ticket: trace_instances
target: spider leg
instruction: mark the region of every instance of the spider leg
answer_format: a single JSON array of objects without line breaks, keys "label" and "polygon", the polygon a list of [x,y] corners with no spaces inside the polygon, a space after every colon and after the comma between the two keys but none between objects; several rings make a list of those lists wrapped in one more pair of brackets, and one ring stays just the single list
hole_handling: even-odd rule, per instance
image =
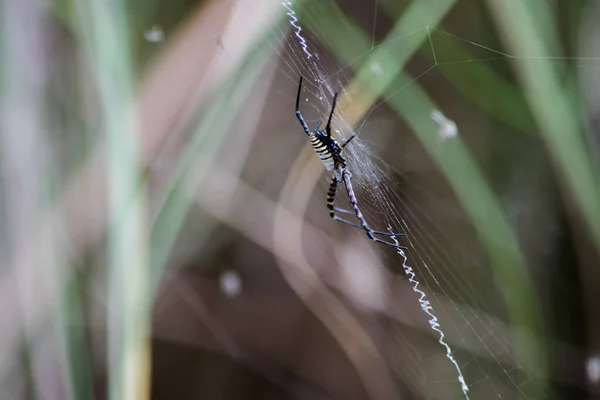
[{"label": "spider leg", "polygon": [[336,207],[334,207],[335,196],[337,188],[337,179],[335,175],[336,174],[334,174],[331,179],[330,185],[327,194],[327,207],[329,210],[329,214],[332,219],[336,219],[335,213]]},{"label": "spider leg", "polygon": [[303,127],[304,131],[308,134],[311,132],[300,111],[299,108],[300,97],[302,88],[303,77],[301,75],[299,82],[298,92],[297,95],[295,111],[297,117]]},{"label": "spider leg", "polygon": [[339,208],[334,206],[335,197],[337,186],[337,179],[335,175],[333,175],[328,192],[327,201],[327,205],[330,212],[330,217],[339,221],[361,229],[363,229],[362,226],[353,223],[349,221],[343,220],[335,215],[334,211],[346,214],[355,215],[354,211]]},{"label": "spider leg", "polygon": [[341,145],[341,148],[343,148],[353,140],[353,139],[357,136],[353,134],[352,136]]},{"label": "spider leg", "polygon": [[350,226],[360,229],[365,230],[374,234],[382,235],[387,236],[406,236],[406,234],[401,234],[386,232],[376,231],[369,228],[368,230],[363,226],[344,219],[335,215],[335,210],[342,213],[356,215],[356,211],[351,211],[338,208],[334,206],[335,196],[337,189],[337,178],[333,175],[328,192],[327,199],[327,206],[330,213],[330,217],[337,221],[341,222]]},{"label": "spider leg", "polygon": [[382,240],[373,236],[375,234],[379,235],[392,236],[407,236],[404,234],[388,233],[376,231],[372,230],[369,226],[362,214],[360,210],[356,196],[354,193],[351,181],[351,176],[350,172],[346,169],[342,170],[342,174],[344,181],[345,187],[356,216],[360,223],[361,227],[365,230],[368,237],[376,242],[387,245],[391,247],[403,249],[407,249],[406,247],[398,245],[398,244]]},{"label": "spider leg", "polygon": [[319,121],[314,130],[316,131],[320,127],[322,123],[322,119],[320,120]]},{"label": "spider leg", "polygon": [[[370,229],[358,207],[357,202],[350,183],[350,191],[349,196],[355,211],[351,211],[340,209],[334,206],[335,196],[337,189],[337,184],[338,184],[336,176],[334,175],[331,180],[330,186],[327,195],[327,206],[329,210],[330,217],[335,220],[348,225],[365,231],[370,239],[375,241],[392,247],[406,249],[405,247],[397,245],[394,243],[384,241],[373,236],[373,234],[387,236],[406,236],[406,234],[402,234],[377,231]],[[348,214],[355,214],[361,223],[360,225],[346,220],[335,215],[335,211],[342,212]],[[346,186],[348,189],[348,182],[346,182],[346,176],[347,172],[344,173]]]},{"label": "spider leg", "polygon": [[332,137],[331,132],[331,125],[332,117],[334,113],[336,105],[337,97],[337,91],[334,95],[331,109],[326,127],[326,131],[329,137]]},{"label": "spider leg", "polygon": [[337,179],[335,175],[333,175],[331,180],[329,189],[327,195],[327,205],[329,212],[331,218],[338,221],[363,230],[362,226],[349,221],[343,219],[334,214],[336,211],[342,213],[355,215],[354,211],[345,210],[334,206],[335,199],[335,195],[337,190]]},{"label": "spider leg", "polygon": [[335,211],[347,214],[351,214],[353,215],[356,213],[354,211],[346,210],[335,207],[334,205],[337,188],[338,181],[335,175],[333,175],[331,180],[329,189],[327,195],[327,205],[329,212],[331,218],[338,221],[363,230],[362,226],[343,219],[335,215]]},{"label": "spider leg", "polygon": [[338,212],[346,214],[350,214],[354,215],[355,214],[354,211],[347,210],[335,207],[334,206],[334,210]]},{"label": "spider leg", "polygon": [[[350,226],[366,231],[364,227],[361,225],[352,222],[341,218],[341,217],[336,216],[332,217],[337,221],[341,222]],[[369,228],[370,229],[366,232],[372,232],[370,233],[379,235],[388,236],[392,237],[391,236],[395,237],[400,236],[406,236],[406,234],[392,233],[388,232],[376,231]],[[373,240],[377,238],[373,238],[369,237]]]},{"label": "spider leg", "polygon": [[408,250],[408,248],[404,246],[397,245],[396,243],[390,242],[385,241],[377,238],[373,237],[372,240],[378,243],[379,243],[395,248],[404,250]]}]

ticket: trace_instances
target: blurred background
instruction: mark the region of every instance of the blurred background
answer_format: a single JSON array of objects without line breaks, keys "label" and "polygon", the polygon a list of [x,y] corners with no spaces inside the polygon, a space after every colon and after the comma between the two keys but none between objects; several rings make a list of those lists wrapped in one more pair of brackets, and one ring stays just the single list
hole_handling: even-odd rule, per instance
[{"label": "blurred background", "polygon": [[[600,399],[600,198],[598,128],[600,108],[600,4],[592,0],[151,0],[2,0],[0,88],[0,399]],[[409,249],[403,252],[370,241],[363,231],[330,220],[325,204],[330,177],[314,153],[294,113],[300,75],[305,77],[300,108],[311,129],[330,112],[333,94],[340,92],[332,127],[339,142],[358,134],[345,150],[361,209],[373,229],[408,233],[396,240]],[[350,207],[342,183],[335,201],[342,207]]]}]

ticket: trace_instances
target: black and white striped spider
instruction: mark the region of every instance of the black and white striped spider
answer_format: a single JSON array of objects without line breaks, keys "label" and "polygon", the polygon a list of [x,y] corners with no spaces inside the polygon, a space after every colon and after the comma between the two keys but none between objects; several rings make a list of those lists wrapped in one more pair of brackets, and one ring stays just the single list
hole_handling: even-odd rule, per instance
[{"label": "black and white striped spider", "polygon": [[[353,135],[340,146],[331,133],[331,121],[336,107],[337,93],[334,94],[332,106],[325,129],[319,129],[321,125],[322,121],[320,121],[314,130],[310,130],[299,109],[299,105],[302,88],[303,77],[300,77],[295,110],[296,115],[309,139],[314,150],[328,171],[332,171],[333,173],[327,195],[327,206],[329,210],[330,217],[338,221],[356,228],[364,230],[369,238],[376,242],[396,248],[407,249],[395,243],[386,241],[378,238],[374,235],[387,236],[407,236],[404,234],[376,231],[371,229],[362,214],[359,207],[357,199],[354,193],[351,181],[352,176],[347,166],[345,158],[342,155],[342,149],[356,137]],[[338,183],[344,183],[349,200],[353,208],[353,211],[346,210],[335,207],[334,204]],[[335,212],[347,214],[354,214],[358,220],[360,224],[353,223],[338,216]]]}]

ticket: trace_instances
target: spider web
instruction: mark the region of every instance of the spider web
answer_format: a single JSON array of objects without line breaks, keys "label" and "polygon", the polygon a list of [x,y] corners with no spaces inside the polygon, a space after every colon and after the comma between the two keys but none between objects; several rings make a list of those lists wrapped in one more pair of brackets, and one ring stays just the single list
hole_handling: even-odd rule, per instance
[{"label": "spider web", "polygon": [[[412,304],[394,304],[381,310],[381,329],[387,338],[381,349],[400,386],[416,398],[548,398],[551,392],[550,385],[523,362],[502,294],[496,285],[485,249],[472,247],[478,235],[469,224],[450,188],[445,187],[443,171],[419,173],[429,156],[411,135],[408,125],[399,130],[389,126],[391,99],[410,104],[416,89],[430,94],[440,106],[425,112],[436,130],[427,132],[443,145],[464,140],[477,140],[471,127],[463,127],[451,117],[456,114],[468,122],[465,112],[454,107],[452,96],[473,100],[474,93],[497,89],[500,82],[515,88],[514,64],[525,61],[556,64],[558,68],[579,70],[584,77],[596,72],[600,59],[588,56],[547,56],[541,57],[535,54],[512,54],[504,49],[493,24],[483,5],[464,0],[453,2],[442,16],[426,15],[405,24],[403,34],[390,37],[386,34],[393,30],[390,2],[373,0],[368,7],[348,1],[299,2],[284,0],[285,20],[273,28],[271,45],[279,52],[278,71],[283,83],[274,90],[278,99],[293,106],[300,74],[305,78],[300,108],[310,128],[329,113],[335,92],[349,104],[361,102],[360,93],[345,90],[360,74],[361,69],[370,68],[373,76],[384,75],[384,66],[374,61],[382,50],[413,46],[415,41],[421,41],[407,60],[405,71],[365,110],[357,124],[346,108],[338,108],[334,116],[334,131],[340,143],[355,133],[359,136],[345,150],[362,211],[373,229],[407,233],[409,237],[397,239],[410,250],[396,256],[386,253],[386,260],[393,270],[405,273],[413,293]],[[451,12],[481,18],[480,25],[488,23],[487,37],[473,36],[474,29],[441,24]],[[430,11],[452,3],[433,0],[415,0],[396,6],[397,15],[407,15],[420,3],[428,3]],[[318,213],[314,220],[325,215],[324,201],[327,185],[324,181],[315,191],[315,207],[309,208],[309,213]],[[477,88],[454,88],[448,83],[454,78],[471,74],[481,86]],[[353,24],[336,23],[333,28],[328,18],[332,9],[341,11]],[[399,317],[404,309],[418,321],[411,327]],[[456,217],[446,218],[434,209],[436,204]],[[345,195],[340,188],[335,202],[343,205]],[[332,43],[343,43],[347,38],[346,47],[332,50]],[[393,132],[393,139],[382,137],[381,130]],[[346,235],[349,229],[337,227],[337,234]],[[425,313],[415,317],[414,309],[420,309]],[[377,143],[387,143],[385,149],[377,148]],[[294,133],[300,135],[302,131],[299,125]],[[588,52],[589,47],[582,43],[581,48]],[[400,290],[397,281],[391,286]],[[290,119],[296,120],[290,108]],[[496,81],[485,80],[491,75]]]}]

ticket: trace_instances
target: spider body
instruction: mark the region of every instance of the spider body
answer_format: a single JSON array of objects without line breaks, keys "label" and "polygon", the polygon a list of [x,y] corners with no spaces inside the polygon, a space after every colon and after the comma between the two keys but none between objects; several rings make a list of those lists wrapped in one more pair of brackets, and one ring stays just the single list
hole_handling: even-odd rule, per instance
[{"label": "spider body", "polygon": [[332,171],[338,175],[341,182],[341,176],[340,169],[346,168],[346,161],[341,153],[341,148],[334,138],[330,139],[325,130],[315,130],[309,134],[309,139],[314,150],[328,171]]},{"label": "spider body", "polygon": [[[404,234],[376,231],[371,229],[365,219],[360,210],[356,196],[353,190],[351,179],[352,177],[342,153],[343,148],[355,138],[354,134],[340,146],[331,133],[331,122],[335,109],[337,97],[337,92],[334,96],[327,124],[324,130],[320,128],[321,120],[314,130],[310,130],[303,117],[299,109],[299,104],[302,87],[303,78],[301,76],[297,96],[295,113],[305,132],[308,136],[313,149],[328,171],[333,172],[327,196],[327,206],[331,218],[338,221],[356,228],[363,229],[368,237],[373,241],[396,248],[405,249],[407,248],[394,243],[380,239],[375,235],[386,236],[407,236]],[[344,183],[348,197],[354,211],[345,210],[335,207],[335,197],[337,190],[338,183]],[[336,215],[336,211],[340,213],[349,214],[354,214],[358,220],[360,225],[346,220]]]}]

